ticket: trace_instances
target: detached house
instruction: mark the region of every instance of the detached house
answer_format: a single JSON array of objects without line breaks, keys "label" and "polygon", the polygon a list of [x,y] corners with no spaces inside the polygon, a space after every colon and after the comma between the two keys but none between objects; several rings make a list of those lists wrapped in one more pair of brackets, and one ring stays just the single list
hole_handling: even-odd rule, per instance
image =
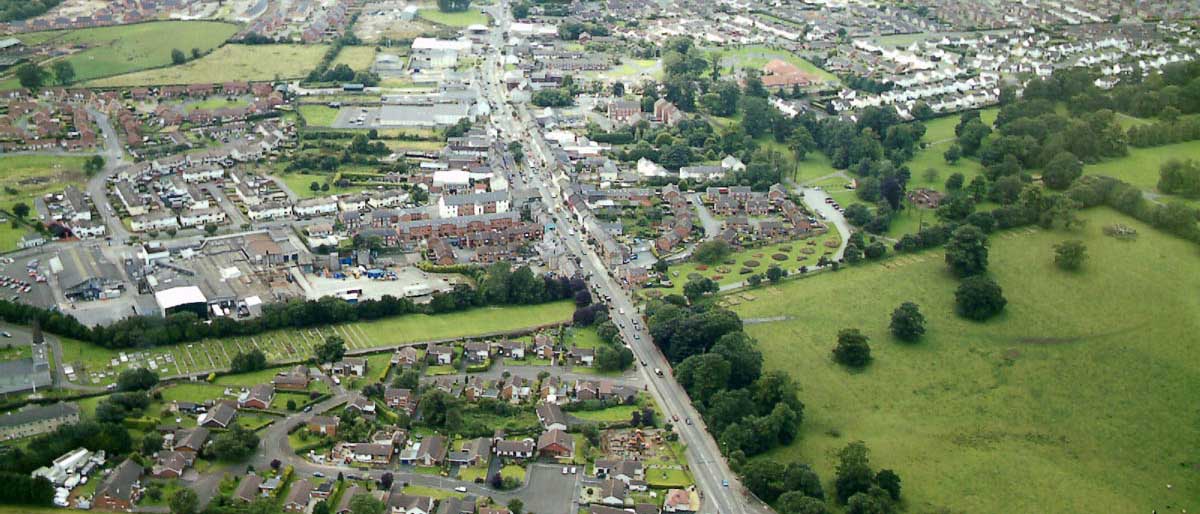
[{"label": "detached house", "polygon": [[572,458],[574,450],[574,438],[563,430],[556,429],[546,430],[538,439],[537,446],[539,455],[557,458]]}]

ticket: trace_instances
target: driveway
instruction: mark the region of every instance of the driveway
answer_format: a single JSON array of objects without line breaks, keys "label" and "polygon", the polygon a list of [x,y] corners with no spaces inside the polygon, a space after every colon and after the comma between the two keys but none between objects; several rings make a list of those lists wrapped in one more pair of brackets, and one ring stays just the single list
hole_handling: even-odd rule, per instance
[{"label": "driveway", "polygon": [[818,214],[820,218],[833,225],[839,231],[841,242],[834,256],[834,260],[839,260],[843,257],[847,244],[849,235],[852,233],[852,229],[845,216],[825,201],[832,197],[824,190],[799,186],[794,191],[802,196],[804,202],[810,210]]}]

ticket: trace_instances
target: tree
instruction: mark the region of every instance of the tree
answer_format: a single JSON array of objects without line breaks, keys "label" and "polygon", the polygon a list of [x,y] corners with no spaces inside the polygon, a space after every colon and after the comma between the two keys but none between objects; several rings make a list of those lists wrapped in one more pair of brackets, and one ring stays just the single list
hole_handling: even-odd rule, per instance
[{"label": "tree", "polygon": [[141,451],[143,454],[148,456],[153,454],[162,449],[164,440],[161,434],[156,431],[146,432],[141,441]]},{"label": "tree", "polygon": [[345,344],[343,339],[339,336],[327,336],[324,342],[315,349],[317,362],[321,364],[336,362],[341,360],[345,354]]},{"label": "tree", "polygon": [[385,490],[390,489],[393,483],[394,479],[394,475],[390,472],[385,472],[380,478],[380,482],[381,489]]},{"label": "tree", "polygon": [[1045,165],[1043,175],[1043,181],[1048,188],[1059,190],[1063,190],[1070,186],[1072,182],[1081,176],[1083,171],[1083,163],[1073,154],[1069,152],[1060,152]]},{"label": "tree", "polygon": [[689,356],[675,367],[675,378],[695,402],[702,404],[719,391],[727,387],[731,371],[731,365],[722,355],[713,353],[706,353]]},{"label": "tree", "polygon": [[183,51],[176,48],[177,49],[172,49],[171,54],[172,63],[176,65],[182,64],[186,62],[187,58]]},{"label": "tree", "polygon": [[899,501],[901,494],[901,479],[895,472],[889,469],[881,469],[876,475],[875,480],[879,487],[887,491],[893,501]]},{"label": "tree", "polygon": [[982,274],[987,271],[988,261],[988,244],[986,234],[976,226],[970,225],[965,225],[956,229],[946,245],[945,254],[945,261],[953,273],[960,278]]},{"label": "tree", "polygon": [[890,329],[895,337],[904,341],[912,342],[918,340],[925,332],[925,317],[920,313],[918,305],[912,302],[904,302],[893,311],[891,318]]},{"label": "tree", "polygon": [[29,213],[30,209],[29,205],[24,202],[17,202],[12,206],[13,214],[22,219],[26,217]]},{"label": "tree", "polygon": [[989,277],[982,275],[976,275],[963,280],[955,292],[956,312],[961,316],[976,321],[981,321],[991,318],[1003,310],[1007,302],[1003,296],[1001,287]]},{"label": "tree", "polygon": [[755,347],[755,340],[740,330],[722,335],[711,348],[710,353],[718,354],[725,358],[731,365],[731,372],[729,378],[729,384],[730,388],[738,389],[749,386],[759,379],[762,373],[763,361],[763,356]]},{"label": "tree", "polygon": [[895,510],[886,491],[877,486],[872,486],[865,492],[857,493],[847,500],[846,514],[891,514]]},{"label": "tree", "polygon": [[767,269],[766,274],[768,280],[773,283],[777,283],[785,277],[786,273],[783,269],[777,266],[772,266]]},{"label": "tree", "polygon": [[260,350],[256,349],[252,349],[246,352],[240,352],[231,359],[230,371],[233,373],[243,373],[265,369],[267,366],[267,360],[265,354]]},{"label": "tree", "polygon": [[844,329],[839,331],[836,345],[833,351],[834,360],[849,367],[860,368],[868,364],[871,360],[869,338],[857,329]]},{"label": "tree", "polygon": [[313,505],[312,514],[331,514],[331,508],[326,500],[322,500]]},{"label": "tree", "polygon": [[57,83],[61,85],[68,85],[73,83],[76,75],[75,70],[71,62],[66,60],[60,60],[54,62],[51,67]]},{"label": "tree", "polygon": [[351,514],[383,514],[385,510],[385,506],[381,501],[366,493],[360,493],[351,498],[349,504]]},{"label": "tree", "polygon": [[783,514],[829,514],[828,508],[822,500],[807,496],[799,491],[790,491],[779,496],[777,503],[777,511]]},{"label": "tree", "polygon": [[84,165],[84,170],[87,175],[91,176],[103,170],[105,163],[104,157],[98,155],[94,155],[85,160]]},{"label": "tree", "polygon": [[47,77],[47,72],[35,63],[28,63],[19,67],[16,72],[20,86],[31,89],[37,89],[43,86]]},{"label": "tree", "polygon": [[684,287],[684,295],[689,300],[694,302],[709,293],[715,293],[719,291],[719,287],[717,283],[706,277],[700,277],[702,278],[689,280]]},{"label": "tree", "polygon": [[316,192],[320,190],[321,188],[321,184],[316,181],[312,181],[309,186],[310,191]]},{"label": "tree", "polygon": [[191,55],[193,59],[197,59],[197,58],[201,57],[202,53],[200,49],[195,47],[194,46],[191,50]]},{"label": "tree", "polygon": [[[470,0],[438,0],[437,4],[440,11],[445,12],[459,12],[466,11],[470,5]],[[356,512],[355,514],[360,514]]]},{"label": "tree", "polygon": [[732,252],[732,248],[726,241],[718,239],[702,243],[697,246],[694,252],[694,259],[705,264],[714,265],[722,263]]},{"label": "tree", "polygon": [[954,144],[943,154],[944,158],[946,162],[953,165],[957,163],[961,159],[962,155],[962,149],[958,144]]},{"label": "tree", "polygon": [[948,177],[945,183],[945,189],[949,192],[955,192],[961,190],[966,179],[962,173],[954,173]]},{"label": "tree", "polygon": [[199,500],[197,495],[192,489],[182,488],[175,492],[169,500],[170,512],[173,514],[196,514],[199,507]]},{"label": "tree", "polygon": [[512,514],[523,514],[524,505],[522,501],[518,498],[513,498],[508,502],[507,507]]},{"label": "tree", "polygon": [[259,437],[253,432],[242,427],[235,422],[228,430],[217,435],[207,449],[211,456],[219,460],[228,461],[241,461],[253,454],[259,443]]},{"label": "tree", "polygon": [[856,441],[850,443],[838,453],[838,462],[835,472],[836,476],[834,484],[837,500],[842,503],[846,503],[854,495],[868,491],[872,484],[872,473],[869,463],[869,451],[863,441]]},{"label": "tree", "polygon": [[603,371],[622,371],[628,369],[632,364],[634,360],[634,356],[630,349],[613,345],[604,345],[599,348],[596,353],[596,362],[599,369]]},{"label": "tree", "polygon": [[157,374],[145,368],[136,368],[122,372],[118,377],[117,386],[118,391],[129,391],[148,390],[154,387],[158,382],[159,378]]},{"label": "tree", "polygon": [[1068,240],[1054,246],[1055,252],[1054,263],[1061,269],[1069,271],[1075,271],[1080,269],[1088,257],[1084,243],[1078,240]]}]

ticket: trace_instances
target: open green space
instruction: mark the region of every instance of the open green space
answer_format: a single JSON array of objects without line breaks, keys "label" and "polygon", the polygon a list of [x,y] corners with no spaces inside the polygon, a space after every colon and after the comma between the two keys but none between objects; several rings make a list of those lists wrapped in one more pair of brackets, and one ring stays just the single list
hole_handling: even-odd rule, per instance
[{"label": "open green space", "polygon": [[[300,198],[310,198],[360,192],[365,187],[352,185],[348,187],[335,186],[337,175],[333,173],[329,174],[291,172],[277,175],[285,185]],[[310,187],[314,181],[319,185],[330,184],[329,189],[313,191]]]},{"label": "open green space", "polygon": [[227,108],[239,108],[249,105],[249,101],[242,99],[231,99],[220,96],[215,96],[210,98],[195,102],[190,103],[186,106],[190,110],[213,110]]},{"label": "open green space", "polygon": [[332,66],[340,64],[345,64],[356,71],[361,71],[368,70],[374,62],[376,51],[375,46],[344,46],[333,61]]},{"label": "open green space", "polygon": [[227,44],[200,58],[180,65],[125,74],[91,82],[87,85],[103,87],[171,84],[216,83],[231,81],[264,81],[301,78],[314,68],[326,51],[328,45],[310,45],[288,44],[254,45]]},{"label": "open green space", "polygon": [[[745,319],[785,316],[786,320],[747,324],[746,331],[758,339],[767,369],[792,373],[806,408],[802,432],[793,445],[766,454],[764,458],[812,463],[831,491],[836,451],[854,440],[866,441],[874,468],[893,468],[902,478],[909,512],[1165,512],[1200,497],[1200,458],[1195,445],[1200,429],[1189,406],[1200,388],[1200,355],[1191,343],[1200,329],[1200,268],[1196,246],[1110,210],[1099,208],[1080,213],[1088,225],[1074,233],[1023,229],[992,234],[990,269],[1009,302],[1005,313],[985,324],[966,321],[953,314],[956,280],[946,271],[941,250],[903,256],[753,291],[756,298],[734,308]],[[874,361],[861,372],[849,372],[829,358],[839,329],[860,328],[871,340]],[[927,335],[915,345],[896,342],[887,330],[890,312],[905,300],[918,303],[928,322]],[[1053,245],[1067,239],[1083,239],[1091,256],[1080,273],[1062,272],[1052,264]],[[1122,241],[1101,235],[1103,227],[1118,222],[1138,231],[1136,241]]]},{"label": "open green space", "polygon": [[486,25],[490,22],[488,15],[478,9],[469,9],[459,12],[442,12],[437,7],[421,8],[417,14],[421,18],[436,24],[452,27],[464,28],[476,24]]},{"label": "open green space", "polygon": [[[573,302],[562,301],[528,306],[484,307],[471,310],[437,315],[413,314],[389,319],[304,329],[281,330],[255,335],[141,349],[110,350],[97,345],[61,338],[65,363],[74,366],[80,382],[89,385],[104,385],[115,382],[116,375],[126,369],[149,366],[151,360],[161,376],[171,376],[227,370],[232,357],[238,353],[258,349],[273,363],[302,361],[313,354],[315,346],[331,335],[343,337],[349,350],[374,348],[430,340],[455,338],[499,332],[505,332],[568,320],[573,312]],[[232,377],[219,377],[218,382],[224,384],[239,384],[243,380]],[[326,392],[327,386],[321,382],[310,386],[312,390]]]},{"label": "open green space", "polygon": [[[757,248],[746,249],[733,253],[725,262],[732,260],[733,264],[706,265],[693,260],[670,266],[668,276],[672,284],[670,288],[655,288],[663,294],[682,294],[684,285],[693,277],[707,277],[722,286],[743,282],[752,274],[765,274],[769,267],[777,265],[791,273],[803,266],[814,267],[822,255],[829,253],[831,257],[841,239],[836,230],[832,226],[827,234],[781,243],[771,244]],[[777,260],[773,257],[779,253],[786,257],[782,260]],[[740,273],[744,269],[750,269],[749,273]]]},{"label": "open green space", "polygon": [[1129,148],[1129,153],[1124,157],[1086,166],[1083,173],[1093,175],[1106,175],[1122,180],[1147,191],[1156,191],[1161,165],[1171,160],[1200,160],[1200,140],[1148,148]]},{"label": "open green space", "polygon": [[634,411],[641,408],[635,405],[619,405],[599,410],[587,411],[572,411],[570,414],[575,417],[583,420],[603,423],[626,422],[630,420]]},{"label": "open green space", "polygon": [[736,48],[727,48],[717,51],[721,57],[721,65],[727,68],[753,69],[760,70],[768,63],[773,60],[778,59],[794,65],[802,71],[815,76],[820,80],[835,84],[840,82],[836,76],[822,69],[805,59],[786,50],[772,48],[761,45],[750,45]]},{"label": "open green space", "polygon": [[[103,27],[22,34],[20,39],[30,46],[47,46],[53,48],[71,48],[70,54],[65,59],[73,65],[78,82],[158,67],[171,66],[171,50],[178,49],[190,55],[192,48],[207,52],[216,48],[237,31],[237,25],[210,21],[162,21]],[[0,88],[18,87],[17,81],[12,77],[0,84]]]},{"label": "open green space", "polygon": [[564,337],[564,344],[569,347],[592,348],[597,348],[605,344],[595,329],[590,327],[582,328],[568,328]]},{"label": "open green space", "polygon": [[0,157],[0,187],[3,191],[0,195],[0,209],[10,211],[13,204],[23,202],[32,208],[35,198],[51,192],[60,192],[68,185],[82,186],[87,177],[83,170],[84,157],[41,155],[8,155]]},{"label": "open green space", "polygon": [[321,127],[328,127],[332,126],[336,119],[339,111],[338,109],[324,105],[309,104],[299,105],[299,111],[308,126]]}]

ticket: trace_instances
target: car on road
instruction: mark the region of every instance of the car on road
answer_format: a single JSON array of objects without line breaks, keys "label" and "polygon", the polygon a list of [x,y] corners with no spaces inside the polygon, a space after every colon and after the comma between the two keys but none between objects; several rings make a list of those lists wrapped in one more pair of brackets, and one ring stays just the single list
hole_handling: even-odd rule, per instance
[{"label": "car on road", "polygon": [[648,365],[647,364],[645,360],[640,360],[640,364],[644,367]]},{"label": "car on road", "polygon": [[664,376],[663,371],[660,369],[662,368],[655,368],[655,374],[660,377]]},{"label": "car on road", "polygon": [[728,480],[724,479],[722,481],[722,486],[727,488],[728,486],[729,488],[729,484]]},{"label": "car on road", "polygon": [[678,415],[673,415],[673,421],[678,422],[679,420],[679,419]]},{"label": "car on road", "polygon": [[454,491],[461,493],[463,493],[467,492],[467,490],[465,486],[459,486],[454,488]]},{"label": "car on road", "polygon": [[2,331],[4,332],[0,332],[0,336],[2,336],[6,338],[11,338],[12,336],[12,334],[7,331]]},{"label": "car on road", "polygon": [[570,474],[574,474],[577,472],[577,468],[575,466],[571,466],[573,467],[570,467]]},{"label": "car on road", "polygon": [[317,471],[313,473],[312,476],[318,478],[324,478],[324,473],[319,471]]},{"label": "car on road", "polygon": [[686,418],[685,421],[686,424],[688,425],[692,425],[692,421],[690,418]]}]

